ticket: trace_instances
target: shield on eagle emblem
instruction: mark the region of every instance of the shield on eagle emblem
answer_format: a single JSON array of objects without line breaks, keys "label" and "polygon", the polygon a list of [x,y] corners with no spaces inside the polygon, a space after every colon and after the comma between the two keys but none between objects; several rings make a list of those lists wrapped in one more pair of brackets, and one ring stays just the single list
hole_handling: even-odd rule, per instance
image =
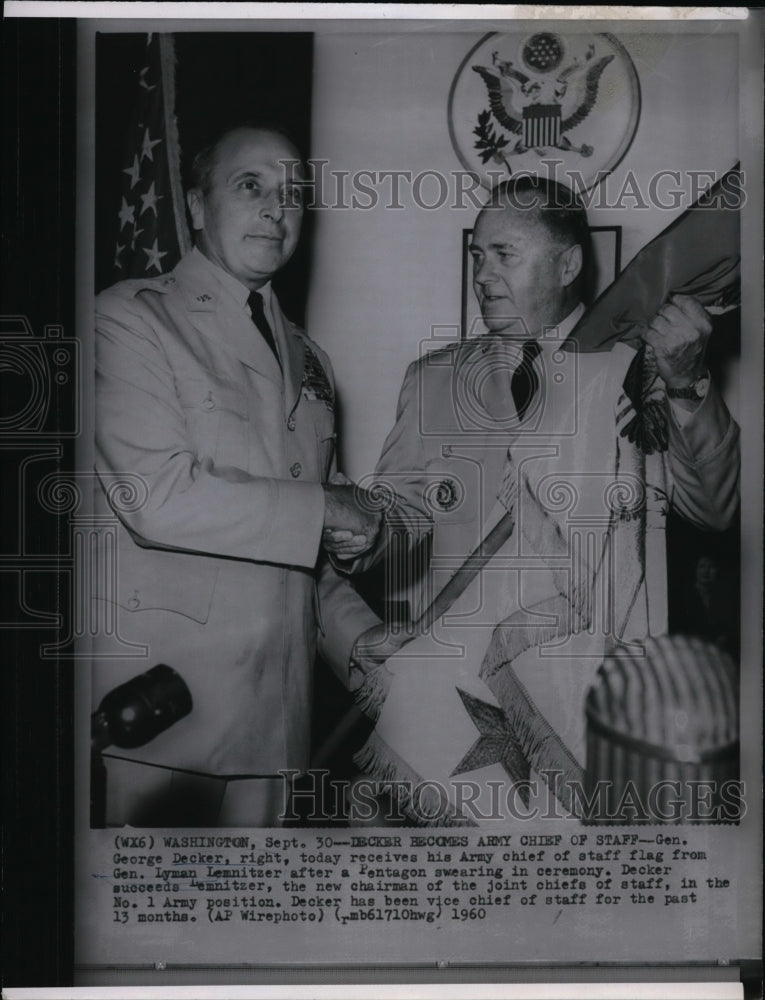
[{"label": "shield on eagle emblem", "polygon": [[614,169],[627,152],[637,128],[640,106],[639,82],[631,58],[623,46],[610,34],[565,34],[544,30],[529,34],[489,34],[466,55],[453,81],[449,99],[449,128],[454,148],[464,167],[477,175],[486,188],[515,173],[547,173],[551,178],[561,180],[581,191],[590,189]]}]

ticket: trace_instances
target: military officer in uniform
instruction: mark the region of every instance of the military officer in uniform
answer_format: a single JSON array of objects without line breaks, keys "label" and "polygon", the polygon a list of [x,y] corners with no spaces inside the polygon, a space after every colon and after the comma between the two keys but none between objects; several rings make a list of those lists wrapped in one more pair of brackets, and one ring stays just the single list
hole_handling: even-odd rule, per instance
[{"label": "military officer in uniform", "polygon": [[[320,550],[323,531],[341,528],[363,548],[373,541],[379,524],[350,486],[330,483],[336,469],[333,372],[326,354],[284,316],[269,281],[291,257],[299,238],[302,210],[280,161],[298,159],[293,143],[274,130],[246,126],[229,131],[196,157],[188,200],[196,245],[166,277],[121,282],[99,295],[96,308],[96,442],[101,511],[118,517],[115,586],[104,580],[96,597],[110,607],[116,627],[96,640],[93,676],[94,708],[105,693],[155,663],[167,663],[181,674],[193,697],[191,713],[141,748],[107,751],[108,783],[107,823],[141,825],[277,825],[284,803],[283,769],[304,770],[308,764],[313,665],[316,647],[343,680],[347,680],[354,641],[378,620]],[[134,504],[120,504],[120,475],[140,484]]]},{"label": "military officer in uniform", "polygon": [[[576,776],[585,764],[584,694],[611,643],[665,633],[667,626],[666,524],[669,506],[707,531],[726,528],[736,511],[738,488],[738,429],[706,370],[705,351],[712,324],[698,300],[675,295],[645,324],[644,349],[619,342],[605,353],[560,350],[585,308],[582,302],[588,229],[586,214],[569,189],[523,176],[502,185],[479,215],[472,236],[473,283],[488,333],[428,354],[408,367],[395,420],[371,482],[392,496],[385,527],[373,549],[359,556],[348,532],[331,533],[326,544],[353,570],[388,555],[393,599],[427,624],[427,629],[373,627],[355,651],[370,649],[387,664],[369,678],[362,695],[378,722],[356,759],[370,779],[401,783],[398,804],[416,822],[441,816],[445,804],[477,820],[503,815],[501,787],[537,773]],[[657,411],[648,411],[659,448],[644,447],[632,421],[646,415],[646,386]],[[430,802],[406,788],[443,789]],[[642,377],[628,378],[642,361]],[[409,565],[399,558],[409,545]]]},{"label": "military officer in uniform", "polygon": [[[349,531],[330,532],[326,543],[338,565],[355,572],[402,548],[402,533],[413,550],[427,535],[431,561],[409,568],[408,585],[395,596],[408,602],[413,619],[418,617],[465,558],[479,543],[502,486],[509,448],[522,457],[537,440],[566,451],[570,439],[599,473],[615,437],[614,412],[634,350],[620,343],[607,354],[570,355],[559,349],[586,311],[583,301],[587,269],[588,225],[585,210],[569,189],[543,178],[523,176],[500,185],[477,218],[470,249],[473,260],[473,285],[488,333],[430,353],[409,366],[400,393],[396,422],[387,438],[373,477],[396,501],[375,546],[364,554]],[[737,507],[739,473],[738,428],[709,375],[704,357],[712,323],[696,299],[678,296],[663,306],[643,334],[666,390],[667,451],[652,459],[668,484],[665,490],[647,492],[656,502],[642,554],[646,571],[640,600],[636,600],[629,627],[634,635],[654,634],[667,630],[665,534],[667,497],[683,517],[705,530],[722,530],[730,524]],[[528,572],[523,581],[526,592],[505,597],[503,617],[520,606],[531,606],[541,574]],[[378,625],[364,639],[379,659],[399,646]],[[575,435],[565,422],[578,413]],[[404,575],[399,567],[391,572],[394,581]],[[578,471],[584,476],[591,472],[585,464]]]}]

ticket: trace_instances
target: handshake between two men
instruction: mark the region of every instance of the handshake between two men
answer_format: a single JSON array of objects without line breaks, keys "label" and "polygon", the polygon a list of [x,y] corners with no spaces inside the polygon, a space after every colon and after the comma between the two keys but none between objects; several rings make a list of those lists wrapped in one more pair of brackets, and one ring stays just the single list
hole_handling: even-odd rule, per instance
[{"label": "handshake between two men", "polygon": [[374,545],[380,530],[382,518],[381,507],[372,493],[357,486],[341,473],[335,473],[324,487],[325,503],[325,514],[322,540],[325,550],[338,560],[351,560],[366,552]]},{"label": "handshake between two men", "polygon": [[[325,515],[322,539],[324,548],[342,568],[343,561],[350,567],[351,562],[374,547],[382,528],[385,504],[382,497],[357,485],[340,473],[335,473],[324,486],[325,502]],[[350,689],[354,691],[359,687],[367,673],[383,663],[401,647],[403,635],[390,633],[386,623],[382,622],[368,629],[358,637],[351,653]]]}]

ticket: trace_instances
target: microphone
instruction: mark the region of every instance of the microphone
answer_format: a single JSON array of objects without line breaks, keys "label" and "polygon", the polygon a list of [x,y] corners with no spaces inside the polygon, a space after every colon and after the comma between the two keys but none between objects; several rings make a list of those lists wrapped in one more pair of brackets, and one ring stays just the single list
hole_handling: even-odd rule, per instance
[{"label": "microphone", "polygon": [[193,705],[191,694],[185,682],[178,672],[166,664],[158,664],[146,672],[136,676],[106,694],[91,717],[91,748],[93,753],[99,753],[111,744],[121,748],[137,748],[147,743],[191,712]]}]

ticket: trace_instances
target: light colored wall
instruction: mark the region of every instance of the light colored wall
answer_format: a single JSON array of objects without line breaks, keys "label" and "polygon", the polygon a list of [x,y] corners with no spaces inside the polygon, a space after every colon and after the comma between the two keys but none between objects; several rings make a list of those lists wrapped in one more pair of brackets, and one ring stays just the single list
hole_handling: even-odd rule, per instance
[{"label": "light colored wall", "polygon": [[[343,417],[341,465],[355,479],[374,468],[384,439],[393,422],[399,388],[407,364],[418,355],[421,342],[432,342],[435,329],[441,344],[457,337],[461,305],[461,231],[473,225],[476,211],[445,206],[429,212],[416,206],[407,192],[403,210],[391,210],[382,203],[368,210],[320,210],[317,214],[307,329],[333,359]],[[329,160],[328,170],[388,169],[458,171],[463,169],[452,147],[447,124],[447,96],[459,64],[483,33],[316,34],[312,157]],[[637,134],[625,158],[608,181],[609,189],[619,193],[630,169],[643,186],[658,169],[726,171],[737,159],[738,86],[737,43],[733,35],[703,33],[675,35],[619,35],[635,64],[641,86],[642,108]],[[646,210],[603,208],[590,211],[591,224],[623,226],[623,266],[649,240],[664,229],[678,213],[653,207]],[[435,199],[435,188],[423,187],[423,197]]]}]

